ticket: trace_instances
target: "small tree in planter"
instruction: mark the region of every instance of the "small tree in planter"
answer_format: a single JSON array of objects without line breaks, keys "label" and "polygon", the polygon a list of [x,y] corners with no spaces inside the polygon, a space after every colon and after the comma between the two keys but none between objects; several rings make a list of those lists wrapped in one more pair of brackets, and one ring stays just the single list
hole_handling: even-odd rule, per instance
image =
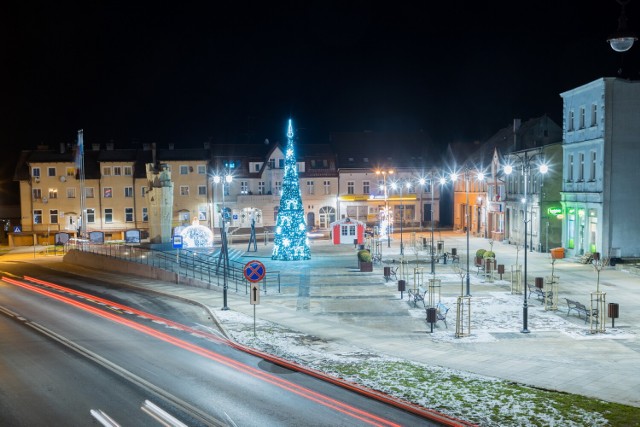
[{"label": "small tree in planter", "polygon": [[[484,252],[483,257],[483,261],[485,265],[485,272],[494,271],[496,268],[495,252],[494,252],[490,250]],[[489,265],[490,269],[486,268],[487,265]]]},{"label": "small tree in planter", "polygon": [[361,272],[373,272],[373,266],[371,254],[369,250],[359,250],[357,254],[359,264],[359,268]]},{"label": "small tree in planter", "polygon": [[481,266],[483,262],[484,255],[487,251],[484,249],[479,249],[476,251],[475,260],[475,265],[477,266]]}]

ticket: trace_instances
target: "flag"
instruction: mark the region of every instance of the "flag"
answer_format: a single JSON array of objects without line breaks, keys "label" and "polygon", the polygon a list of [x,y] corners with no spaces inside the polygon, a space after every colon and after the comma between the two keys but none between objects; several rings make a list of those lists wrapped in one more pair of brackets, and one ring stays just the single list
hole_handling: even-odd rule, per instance
[{"label": "flag", "polygon": [[83,130],[81,129],[79,130],[78,131],[78,138],[76,151],[75,160],[76,169],[78,170],[82,169],[83,163],[84,148],[83,139]]}]

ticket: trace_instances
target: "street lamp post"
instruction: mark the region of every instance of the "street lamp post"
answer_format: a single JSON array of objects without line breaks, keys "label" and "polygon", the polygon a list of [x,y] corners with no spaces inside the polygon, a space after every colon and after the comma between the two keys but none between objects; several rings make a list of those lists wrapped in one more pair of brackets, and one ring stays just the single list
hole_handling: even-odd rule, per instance
[{"label": "street lamp post", "polygon": [[233,178],[231,174],[227,172],[224,177],[224,178],[219,175],[214,175],[213,180],[214,184],[218,184],[222,183],[222,189],[221,230],[221,250],[219,258],[219,264],[222,260],[223,270],[223,305],[222,310],[229,310],[227,294],[228,294],[228,278],[227,280],[229,265],[228,250],[226,213],[225,200],[225,185],[227,189],[231,183]]},{"label": "street lamp post", "polygon": [[[386,227],[387,238],[388,248],[390,248],[390,221],[388,201],[388,190],[386,182],[386,176],[394,174],[394,170],[391,169],[387,170],[375,170],[376,175],[381,175],[383,179],[383,183],[382,187],[383,187],[385,203]],[[382,229],[382,217],[381,215],[380,224],[380,229]]]},{"label": "street lamp post", "polygon": [[[471,171],[467,169],[462,172],[463,176],[464,174],[465,184],[466,201],[465,214],[466,242],[467,259],[466,264],[467,269],[466,276],[466,296],[471,296],[470,289],[470,217],[469,194],[469,184],[471,177]],[[459,177],[459,173],[452,173],[450,177],[453,182],[455,183]],[[476,178],[479,181],[484,181],[484,175],[482,172],[478,172]]]},{"label": "street lamp post", "polygon": [[[530,220],[527,219],[528,203],[527,194],[528,180],[531,174],[531,161],[539,155],[539,152],[530,157],[526,151],[525,151],[522,157],[514,153],[511,154],[515,156],[521,161],[521,170],[524,182],[523,191],[523,200],[522,198],[523,208],[524,236],[524,276],[523,281],[524,285],[523,294],[523,325],[520,333],[529,333],[528,326],[528,302],[526,286],[527,286],[527,269],[528,265],[527,254],[527,240],[528,224]],[[541,163],[538,168],[539,173],[545,174],[548,170],[547,164]],[[504,168],[504,172],[509,176],[513,171],[513,167],[507,164]]]},{"label": "street lamp post", "polygon": [[[430,174],[429,183],[429,189],[431,193],[430,218],[430,224],[431,240],[430,244],[431,264],[431,274],[435,274],[435,265],[434,242],[434,183],[433,174]],[[424,178],[420,178],[419,183],[423,190],[427,180]],[[442,176],[439,181],[441,186],[446,183],[446,179]]]},{"label": "street lamp post", "polygon": [[404,184],[395,182],[390,185],[395,191],[398,187],[400,190],[400,214],[401,212],[400,219],[400,255],[404,255],[403,236],[404,209],[403,196],[403,187],[407,186],[406,187],[408,191],[411,187],[411,183],[408,181]]}]

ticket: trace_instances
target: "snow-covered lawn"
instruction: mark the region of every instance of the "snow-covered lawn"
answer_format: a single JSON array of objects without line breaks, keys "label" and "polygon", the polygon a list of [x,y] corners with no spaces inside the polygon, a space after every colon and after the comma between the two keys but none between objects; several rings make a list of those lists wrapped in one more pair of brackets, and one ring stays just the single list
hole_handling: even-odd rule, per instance
[{"label": "snow-covered lawn", "polygon": [[[484,426],[609,426],[606,416],[612,404],[569,394],[550,392],[496,379],[440,367],[435,367],[380,355],[302,334],[256,318],[256,335],[253,317],[232,311],[217,311],[217,316],[232,338],[237,342],[332,375],[443,413]],[[507,292],[488,292],[473,298],[473,334],[462,338],[455,338],[451,330],[436,329],[432,335],[434,341],[489,342],[496,339],[491,333],[513,331],[513,325],[520,321],[522,306],[522,295],[513,295]],[[531,306],[530,327],[538,331],[562,331],[576,339],[600,339],[602,335],[590,334],[587,327],[572,322],[551,311],[544,311],[538,302]],[[447,318],[450,325],[455,325],[455,310],[456,298],[441,298],[452,309]],[[628,338],[632,332],[607,329],[607,338]],[[412,315],[424,317],[424,309],[414,309]]]}]

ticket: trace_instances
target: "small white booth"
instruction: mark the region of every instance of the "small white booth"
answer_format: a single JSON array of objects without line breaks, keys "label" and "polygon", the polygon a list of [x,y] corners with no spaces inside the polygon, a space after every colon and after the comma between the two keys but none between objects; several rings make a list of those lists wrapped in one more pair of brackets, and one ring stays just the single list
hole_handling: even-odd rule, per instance
[{"label": "small white booth", "polygon": [[345,218],[334,222],[330,224],[332,232],[332,239],[334,244],[354,244],[354,240],[357,240],[357,244],[364,244],[364,239],[365,223],[360,221],[349,218]]}]

